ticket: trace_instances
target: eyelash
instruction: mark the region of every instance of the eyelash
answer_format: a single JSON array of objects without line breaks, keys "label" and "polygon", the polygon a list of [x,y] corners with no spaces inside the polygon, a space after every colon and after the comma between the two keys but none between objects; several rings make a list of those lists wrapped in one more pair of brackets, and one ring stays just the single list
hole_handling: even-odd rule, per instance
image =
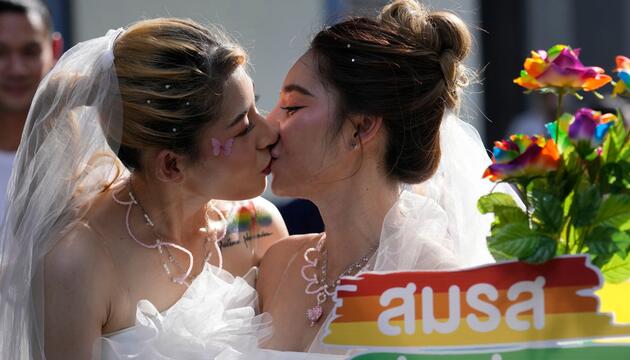
[{"label": "eyelash", "polygon": [[255,124],[253,121],[250,121],[247,127],[236,136],[239,137],[244,136],[246,135],[254,129],[256,125]]},{"label": "eyelash", "polygon": [[286,111],[287,115],[290,116],[294,114],[299,110],[305,107],[303,106],[289,106],[287,107],[281,107],[281,109]]}]

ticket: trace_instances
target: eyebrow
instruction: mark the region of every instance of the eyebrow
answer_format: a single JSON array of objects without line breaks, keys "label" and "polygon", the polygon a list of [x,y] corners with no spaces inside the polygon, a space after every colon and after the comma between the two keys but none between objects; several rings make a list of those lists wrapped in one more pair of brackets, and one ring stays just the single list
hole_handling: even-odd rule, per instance
[{"label": "eyebrow", "polygon": [[314,95],[302,86],[295,84],[289,84],[283,87],[283,92],[288,93],[293,91],[298,92],[304,95],[314,97]]},{"label": "eyebrow", "polygon": [[248,110],[245,110],[245,111],[237,115],[230,123],[227,127],[228,128],[230,128],[234,126],[241,121],[246,114],[247,114]]}]

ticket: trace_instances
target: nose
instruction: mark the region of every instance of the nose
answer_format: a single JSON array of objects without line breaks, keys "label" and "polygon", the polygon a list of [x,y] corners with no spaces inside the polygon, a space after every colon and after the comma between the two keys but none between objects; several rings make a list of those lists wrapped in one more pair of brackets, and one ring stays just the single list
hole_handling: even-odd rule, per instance
[{"label": "nose", "polygon": [[8,68],[11,75],[18,76],[22,76],[28,74],[27,60],[18,54],[11,54],[8,60]]},{"label": "nose", "polygon": [[272,124],[277,127],[279,131],[281,127],[281,112],[282,110],[279,105],[276,105],[267,115],[266,117],[268,122]]},{"label": "nose", "polygon": [[260,149],[266,149],[276,143],[279,135],[279,131],[277,123],[270,121],[261,115],[257,114],[258,118],[257,121],[261,129],[257,147]]}]

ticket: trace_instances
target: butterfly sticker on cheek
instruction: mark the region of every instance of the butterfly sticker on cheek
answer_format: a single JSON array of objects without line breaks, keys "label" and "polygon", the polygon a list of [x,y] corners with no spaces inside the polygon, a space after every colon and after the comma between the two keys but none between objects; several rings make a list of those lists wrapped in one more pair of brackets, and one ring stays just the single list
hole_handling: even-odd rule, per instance
[{"label": "butterfly sticker on cheek", "polygon": [[211,138],[212,145],[213,149],[213,153],[214,157],[222,155],[227,157],[228,156],[232,153],[232,147],[235,139],[233,138],[227,139],[223,145],[221,141],[215,138]]}]

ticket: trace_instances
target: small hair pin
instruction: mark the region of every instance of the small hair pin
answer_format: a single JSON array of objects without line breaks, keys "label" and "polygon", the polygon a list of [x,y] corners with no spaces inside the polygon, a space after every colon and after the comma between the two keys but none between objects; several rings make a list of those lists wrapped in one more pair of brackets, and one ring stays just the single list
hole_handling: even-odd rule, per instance
[{"label": "small hair pin", "polygon": [[352,62],[354,63],[355,62],[355,58],[352,58],[351,61]]},{"label": "small hair pin", "polygon": [[151,100],[146,100],[147,105],[148,104],[151,104]]},{"label": "small hair pin", "polygon": [[166,88],[164,89],[168,89],[167,90],[171,88],[171,85],[170,84],[166,84],[164,87]]},{"label": "small hair pin", "polygon": [[347,48],[351,48],[351,44],[347,44]]},{"label": "small hair pin", "polygon": [[175,127],[174,127],[170,130],[174,133],[178,132],[177,131],[177,128]]},{"label": "small hair pin", "polygon": [[190,102],[187,101],[185,104],[186,106],[190,106]]}]

